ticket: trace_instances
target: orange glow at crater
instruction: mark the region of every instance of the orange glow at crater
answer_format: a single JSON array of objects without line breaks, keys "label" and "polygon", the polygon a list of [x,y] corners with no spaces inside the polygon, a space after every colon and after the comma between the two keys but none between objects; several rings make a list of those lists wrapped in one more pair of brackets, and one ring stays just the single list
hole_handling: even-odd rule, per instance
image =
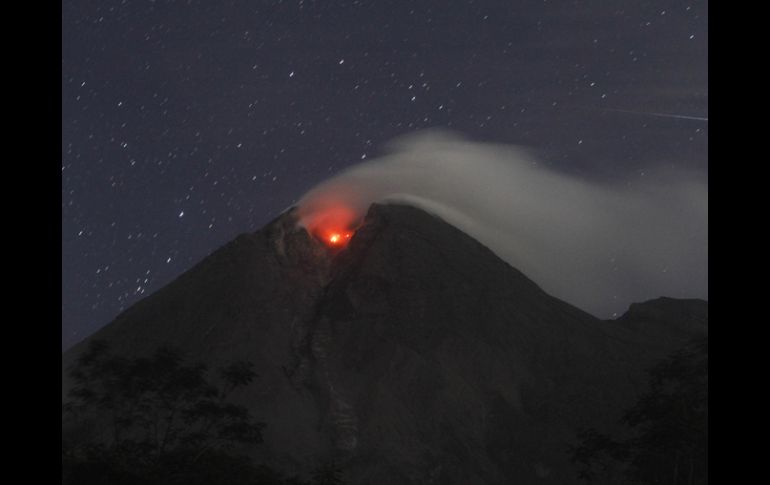
[{"label": "orange glow at crater", "polygon": [[352,236],[352,233],[348,232],[331,232],[326,239],[329,245],[334,246],[342,246],[346,245],[349,240]]},{"label": "orange glow at crater", "polygon": [[316,238],[331,248],[342,248],[346,246],[352,237],[359,222],[359,218],[355,211],[344,204],[333,201],[328,201],[324,204],[317,204],[311,207],[300,207],[300,214],[303,224],[310,233]]}]

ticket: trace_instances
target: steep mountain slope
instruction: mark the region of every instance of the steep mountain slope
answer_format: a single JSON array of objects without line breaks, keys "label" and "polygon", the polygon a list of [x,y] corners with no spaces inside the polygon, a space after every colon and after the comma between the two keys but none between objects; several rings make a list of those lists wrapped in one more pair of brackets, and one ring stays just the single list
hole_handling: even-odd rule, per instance
[{"label": "steep mountain slope", "polygon": [[[296,225],[296,217],[291,210],[254,234],[240,236],[160,291],[133,306],[92,337],[109,340],[117,352],[135,355],[149,352],[164,341],[180,346],[192,358],[213,365],[238,358],[254,361],[259,381],[237,397],[268,425],[260,458],[288,471],[303,473],[322,459],[333,457],[344,465],[353,484],[430,483],[574,483],[576,476],[565,451],[579,426],[609,429],[646,383],[643,369],[694,336],[707,333],[707,304],[703,301],[663,299],[633,305],[628,313],[616,321],[602,321],[551,296],[469,236],[416,207],[374,204],[346,248],[334,252]],[[65,368],[84,347],[86,341],[63,354]]]}]

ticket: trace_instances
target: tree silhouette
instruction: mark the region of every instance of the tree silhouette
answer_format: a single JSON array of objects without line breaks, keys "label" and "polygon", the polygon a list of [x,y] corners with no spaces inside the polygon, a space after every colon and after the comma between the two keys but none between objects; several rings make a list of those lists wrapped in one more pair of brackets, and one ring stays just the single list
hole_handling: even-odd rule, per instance
[{"label": "tree silhouette", "polygon": [[[233,391],[251,383],[256,376],[249,362],[235,362],[219,370],[218,386],[208,381],[206,367],[201,364],[184,364],[179,352],[168,346],[160,347],[151,357],[130,359],[112,355],[108,343],[95,340],[79,357],[69,372],[74,384],[68,394],[71,400],[63,406],[63,426],[68,433],[63,433],[63,483],[242,483],[239,477],[252,479],[269,475],[268,470],[256,468],[242,457],[232,453],[235,448],[261,443],[263,423],[255,422],[246,408],[230,403],[227,399]],[[264,480],[258,483],[275,483]]]},{"label": "tree silhouette", "polygon": [[253,420],[247,408],[233,404],[227,400],[235,390],[251,384],[256,376],[250,362],[234,362],[218,370],[216,384],[209,380],[206,366],[199,364],[185,364],[179,351],[167,346],[160,347],[151,356],[131,359],[114,355],[105,341],[93,341],[69,370],[74,385],[67,395],[72,399],[63,406],[62,484],[167,485],[342,485],[341,469],[333,463],[324,463],[314,471],[312,483],[294,477],[285,477],[268,466],[254,464],[242,451],[262,442],[261,431],[265,425]]},{"label": "tree silhouette", "polygon": [[630,432],[631,438],[616,439],[591,429],[579,432],[580,445],[572,449],[572,459],[579,467],[579,474],[582,479],[596,483],[616,483],[621,480],[626,483],[688,485],[706,483],[708,478],[707,457],[708,433],[708,340],[706,336],[692,342],[650,370],[650,388],[624,416],[622,422]]}]

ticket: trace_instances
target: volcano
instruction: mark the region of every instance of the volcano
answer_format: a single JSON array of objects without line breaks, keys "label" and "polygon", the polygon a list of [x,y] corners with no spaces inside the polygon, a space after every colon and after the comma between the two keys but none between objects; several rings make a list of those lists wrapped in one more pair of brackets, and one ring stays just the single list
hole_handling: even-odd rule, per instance
[{"label": "volcano", "polygon": [[[116,353],[144,356],[163,343],[172,343],[191,358],[213,367],[236,359],[253,361],[259,379],[235,397],[267,425],[257,459],[287,473],[305,475],[321,459],[332,458],[343,467],[350,484],[440,484],[579,483],[566,451],[581,426],[609,430],[646,387],[645,369],[693,338],[708,333],[708,307],[706,301],[663,298],[633,305],[617,320],[601,320],[550,295],[474,239],[436,217],[412,206],[374,204],[343,245],[333,245],[298,225],[297,210],[289,210],[257,232],[239,236],[162,289],[126,310],[107,326],[63,354],[64,371],[93,338],[109,341]],[[70,385],[63,374],[64,391]]]}]

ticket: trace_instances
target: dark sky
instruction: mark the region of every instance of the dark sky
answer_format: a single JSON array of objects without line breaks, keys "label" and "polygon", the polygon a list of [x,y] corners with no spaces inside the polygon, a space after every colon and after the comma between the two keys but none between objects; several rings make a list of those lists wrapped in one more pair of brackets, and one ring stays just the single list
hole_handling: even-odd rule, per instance
[{"label": "dark sky", "polygon": [[663,165],[708,172],[707,1],[445,1],[194,1],[69,0],[62,3],[62,343],[65,349],[111,321],[121,310],[162,287],[237,234],[257,230],[318,182],[375,154],[395,136],[433,127],[448,128],[473,139],[532,146],[554,169],[593,179],[626,179],[642,176],[647,168]]}]

